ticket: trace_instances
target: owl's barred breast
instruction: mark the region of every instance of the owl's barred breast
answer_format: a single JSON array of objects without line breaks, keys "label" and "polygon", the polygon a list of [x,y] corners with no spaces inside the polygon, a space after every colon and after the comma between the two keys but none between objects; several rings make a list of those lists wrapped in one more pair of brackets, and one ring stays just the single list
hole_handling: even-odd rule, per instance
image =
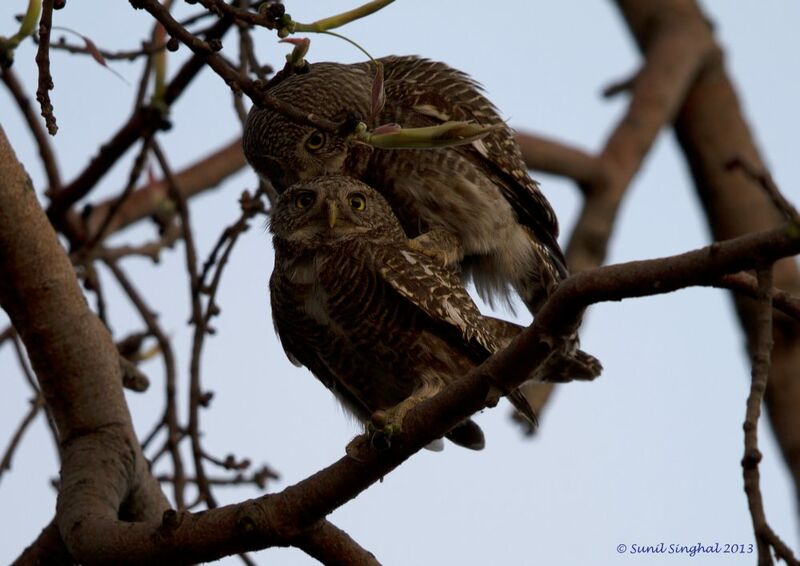
[{"label": "owl's barred breast", "polygon": [[[371,264],[370,251],[361,242],[353,241],[332,246],[320,246],[313,257],[294,258],[289,260],[293,267],[285,271],[283,286],[291,287],[299,307],[323,329],[320,336],[294,336],[292,341],[316,340],[305,345],[309,350],[316,350],[334,375],[340,380],[337,386],[346,388],[369,409],[365,415],[362,407],[350,407],[362,420],[378,409],[390,409],[430,382],[445,383],[467,372],[474,365],[465,353],[457,351],[447,340],[429,331],[430,322],[421,311],[408,307],[394,289],[383,280]],[[279,328],[279,333],[292,332],[291,328]]]}]

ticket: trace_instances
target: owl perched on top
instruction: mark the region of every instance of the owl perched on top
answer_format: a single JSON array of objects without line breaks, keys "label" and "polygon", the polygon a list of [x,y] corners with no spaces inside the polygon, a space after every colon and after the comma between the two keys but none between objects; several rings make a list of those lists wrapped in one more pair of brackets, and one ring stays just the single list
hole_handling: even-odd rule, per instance
[{"label": "owl perched on top", "polygon": [[[363,423],[376,411],[385,411],[391,423],[401,424],[403,415],[418,402],[429,397],[462,376],[507,344],[521,327],[482,316],[464,288],[457,271],[414,249],[386,200],[368,186],[350,177],[326,176],[296,184],[279,196],[269,222],[275,250],[275,264],[270,284],[273,321],[285,352],[294,363],[305,366]],[[483,433],[475,422],[466,420],[446,435],[451,440],[467,448],[480,449],[484,446]],[[518,389],[508,395],[512,403],[533,422],[535,415]]]},{"label": "owl perched on top", "polygon": [[[459,266],[463,275],[471,278],[483,298],[506,297],[509,287],[514,288],[533,314],[567,274],[564,257],[557,242],[558,228],[554,212],[534,181],[529,176],[512,133],[471,78],[445,64],[414,57],[387,57],[380,59],[384,70],[385,104],[379,116],[369,119],[374,66],[370,61],[357,64],[313,63],[307,73],[290,76],[269,90],[270,94],[310,113],[336,121],[357,115],[371,128],[386,123],[397,123],[405,128],[431,126],[448,121],[468,121],[495,128],[486,136],[470,144],[439,149],[380,149],[296,123],[273,110],[253,106],[248,117],[242,144],[249,163],[281,192],[294,183],[322,175],[341,174],[357,178],[376,188],[389,202],[407,235],[416,240],[418,248]],[[564,350],[561,363],[580,380],[598,376],[602,367],[596,359],[577,350],[577,337]]]}]

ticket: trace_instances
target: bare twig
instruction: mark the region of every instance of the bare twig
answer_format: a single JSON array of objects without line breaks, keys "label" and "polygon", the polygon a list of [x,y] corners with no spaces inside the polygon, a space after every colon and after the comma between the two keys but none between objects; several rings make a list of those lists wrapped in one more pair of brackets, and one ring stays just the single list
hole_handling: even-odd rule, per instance
[{"label": "bare twig", "polygon": [[203,462],[203,452],[200,442],[200,432],[199,415],[203,396],[200,377],[200,359],[204,337],[207,330],[203,315],[200,295],[201,291],[196,250],[191,226],[188,206],[173,176],[172,171],[158,143],[153,142],[153,153],[159,163],[168,188],[168,194],[175,202],[180,218],[186,258],[186,266],[190,284],[190,292],[192,312],[191,321],[195,328],[194,333],[190,363],[189,420],[189,433],[199,494],[210,509],[216,506],[216,501],[206,480],[206,474]]},{"label": "bare twig", "polygon": [[154,44],[150,42],[144,41],[139,49],[112,51],[100,48],[92,49],[85,45],[77,45],[68,43],[63,36],[59,40],[50,44],[50,48],[65,51],[74,54],[82,54],[95,56],[95,52],[100,54],[106,60],[112,61],[115,60],[134,61],[139,58],[145,56],[149,56],[154,53],[165,49],[166,41],[159,44]]},{"label": "bare twig", "polygon": [[2,478],[4,472],[11,469],[11,463],[15,452],[21,440],[28,428],[32,423],[39,411],[44,406],[44,398],[38,394],[35,398],[30,400],[30,406],[28,411],[25,415],[15,431],[0,461],[0,478]]},{"label": "bare twig", "polygon": [[[86,196],[100,179],[137,140],[148,132],[152,132],[167,125],[161,110],[146,106],[137,108],[129,119],[101,149],[80,174],[60,191],[50,195],[52,200],[47,212],[52,223],[61,230],[69,230],[65,218],[67,210],[75,203]],[[185,63],[167,86],[164,93],[163,102],[167,107],[175,102],[189,84],[204,66],[204,60],[200,55],[191,58]],[[208,30],[205,36],[207,41],[218,39],[233,25],[231,20],[223,18]],[[73,239],[81,234],[72,234]]]},{"label": "bare twig", "polygon": [[171,248],[174,244],[181,236],[181,230],[177,223],[169,223],[159,238],[151,242],[133,246],[125,245],[116,247],[100,248],[96,253],[98,257],[105,259],[115,260],[131,256],[138,256],[147,257],[157,264],[160,260],[160,254],[166,248]]},{"label": "bare twig", "polygon": [[[720,278],[713,286],[732,290],[746,295],[752,298],[756,298],[758,293],[758,286],[756,278],[749,274],[745,273],[739,273],[737,274],[729,274]],[[784,291],[773,287],[771,291],[772,307],[778,310],[800,322],[800,298]]]},{"label": "bare twig", "polygon": [[[217,186],[225,179],[245,167],[245,160],[241,147],[241,139],[236,139],[174,175],[175,180],[182,195],[187,199],[199,193]],[[167,195],[168,185],[163,179],[134,191],[126,202],[111,219],[107,230],[109,234],[122,229],[140,220],[157,214],[167,208],[171,208],[170,200]],[[116,201],[116,197],[93,205],[89,214],[85,220],[88,234],[95,234],[103,219]]]},{"label": "bare twig", "polygon": [[744,485],[754,529],[758,554],[758,565],[767,566],[774,564],[770,550],[774,549],[777,557],[792,565],[800,564],[789,549],[772,530],[767,521],[760,489],[760,477],[758,465],[762,458],[758,445],[758,422],[769,375],[773,343],[772,338],[772,264],[758,268],[758,286],[757,307],[759,312],[752,356],[752,379],[744,424],[744,454],[741,464],[743,469]]},{"label": "bare twig", "polygon": [[17,104],[36,142],[49,185],[57,189],[61,188],[61,182],[58,164],[49,139],[33,109],[29,99],[18,80],[12,68],[7,68],[0,70],[0,76]]},{"label": "bare twig", "polygon": [[138,182],[147,159],[152,138],[151,134],[144,136],[141,148],[130,170],[128,182],[120,196],[115,198],[108,209],[106,214],[96,232],[92,233],[91,238],[85,247],[91,251],[106,236],[109,225],[116,214],[124,204],[132,193],[135,187]]},{"label": "bare twig", "polygon": [[[258,84],[240,73],[220,56],[216,53],[213,45],[196,37],[178,23],[164,7],[156,0],[140,0],[136,4],[149,12],[152,16],[163,24],[169,34],[182,42],[207,64],[233,89],[239,89],[248,95],[254,102],[260,106],[269,108],[281,113],[299,123],[309,125],[327,132],[335,132],[339,129],[340,125],[330,120],[322,118],[312,113],[303,111],[288,103],[269,95],[263,88],[264,84]],[[223,3],[228,8],[235,10],[239,9]],[[259,14],[253,14],[257,19]]]},{"label": "bare twig", "polygon": [[39,42],[36,59],[39,70],[39,77],[36,97],[41,107],[41,114],[45,119],[48,132],[54,136],[57,132],[58,128],[49,95],[49,91],[54,89],[54,85],[49,66],[50,62],[49,58],[50,36],[52,25],[53,0],[43,0],[42,11],[39,28]]},{"label": "bare twig", "polygon": [[[175,358],[169,339],[159,325],[155,315],[149,308],[142,297],[128,277],[113,259],[104,258],[104,262],[116,279],[142,318],[150,333],[156,340],[164,362],[165,369],[166,405],[164,415],[152,433],[153,437],[161,427],[162,423],[167,426],[167,435],[166,450],[170,453],[172,460],[175,480],[173,480],[175,504],[179,510],[185,508],[185,476],[182,458],[179,449],[180,431],[177,420],[177,375]],[[149,441],[150,435],[144,443],[145,447]]]}]

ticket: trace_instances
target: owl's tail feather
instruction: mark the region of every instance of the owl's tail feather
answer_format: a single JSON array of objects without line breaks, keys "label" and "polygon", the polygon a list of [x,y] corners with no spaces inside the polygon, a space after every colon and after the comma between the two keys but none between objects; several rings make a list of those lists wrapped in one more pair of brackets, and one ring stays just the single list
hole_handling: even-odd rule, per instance
[{"label": "owl's tail feather", "polygon": [[485,439],[484,434],[480,426],[471,419],[467,419],[448,432],[445,436],[451,441],[460,446],[473,450],[482,450],[485,446]]},{"label": "owl's tail feather", "polygon": [[[582,381],[591,381],[600,375],[603,368],[599,360],[593,356],[579,349],[579,339],[576,333],[567,338],[564,351],[555,353],[540,367],[536,371],[533,380],[543,382],[563,383],[575,380]],[[503,346],[507,346],[523,329],[521,326],[498,318],[483,316],[484,323],[500,341]],[[523,414],[526,412],[520,409]]]},{"label": "owl's tail feather", "polygon": [[512,404],[529,422],[532,428],[534,429],[538,427],[538,418],[536,413],[523,393],[518,389],[516,389],[506,396]]}]

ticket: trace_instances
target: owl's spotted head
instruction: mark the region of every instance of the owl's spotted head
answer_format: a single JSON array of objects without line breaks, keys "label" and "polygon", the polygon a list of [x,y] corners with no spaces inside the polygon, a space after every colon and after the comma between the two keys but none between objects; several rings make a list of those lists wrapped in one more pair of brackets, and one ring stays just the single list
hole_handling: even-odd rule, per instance
[{"label": "owl's spotted head", "polygon": [[385,199],[371,187],[353,178],[342,176],[324,176],[295,184],[279,196],[271,215],[270,229],[276,240],[316,245],[353,239],[363,239],[371,241],[401,241],[406,238],[398,221]]},{"label": "owl's spotted head", "polygon": [[[249,113],[243,136],[243,148],[247,160],[258,173],[268,179],[279,193],[297,182],[325,175],[346,173],[352,146],[342,137],[297,123],[272,109],[253,106]],[[346,65],[331,63],[312,64],[308,73],[291,76],[269,90],[269,94],[309,113],[337,122],[353,114],[366,115],[369,108],[371,77],[368,65]]]}]

